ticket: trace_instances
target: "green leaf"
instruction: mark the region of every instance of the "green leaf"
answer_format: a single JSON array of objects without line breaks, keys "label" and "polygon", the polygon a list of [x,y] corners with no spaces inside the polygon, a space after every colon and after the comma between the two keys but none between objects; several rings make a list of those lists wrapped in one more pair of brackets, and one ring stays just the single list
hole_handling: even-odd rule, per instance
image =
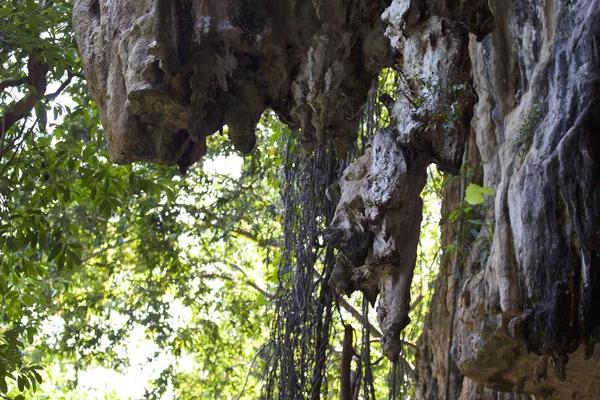
[{"label": "green leaf", "polygon": [[68,257],[72,260],[75,265],[80,265],[81,263],[81,259],[78,253],[75,251],[71,249],[69,249],[68,252]]},{"label": "green leaf", "polygon": [[91,117],[87,110],[84,110],[82,113],[82,115],[84,122],[86,126],[86,127],[90,127],[92,123],[91,121]]},{"label": "green leaf", "polygon": [[[37,379],[38,384],[41,384],[43,380],[42,376],[35,370],[32,370],[31,372],[35,377],[36,381]],[[40,366],[36,366],[34,367],[38,367]]]},{"label": "green leaf", "polygon": [[53,247],[48,257],[48,261],[52,261],[57,258],[60,253],[62,252],[63,248],[64,248],[62,244],[59,243],[54,246]]},{"label": "green leaf", "polygon": [[24,375],[20,375],[20,378],[22,378],[24,387],[28,390],[31,389],[31,386],[27,375],[23,374]]},{"label": "green leaf", "polygon": [[484,195],[494,195],[497,191],[493,188],[487,187],[483,187],[476,184],[470,184],[466,190],[465,196],[465,200],[468,204],[472,205],[476,205],[484,203]]},{"label": "green leaf", "polygon": [[28,342],[31,344],[33,343],[34,339],[34,335],[36,334],[37,330],[33,327],[28,327],[26,331],[27,335]]},{"label": "green leaf", "polygon": [[38,120],[39,127],[42,132],[46,132],[47,122],[47,111],[44,105],[41,101],[37,101],[34,106],[35,110],[36,116]]},{"label": "green leaf", "polygon": [[33,374],[29,374],[28,377],[31,383],[31,387],[32,387],[34,392],[37,391],[37,382],[35,376]]},{"label": "green leaf", "polygon": [[28,294],[24,294],[22,298],[24,304],[30,307],[34,306],[33,305],[33,298]]},{"label": "green leaf", "polygon": [[86,162],[88,162],[91,156],[97,151],[94,145],[92,144],[88,144],[84,149],[82,155],[83,160]]}]

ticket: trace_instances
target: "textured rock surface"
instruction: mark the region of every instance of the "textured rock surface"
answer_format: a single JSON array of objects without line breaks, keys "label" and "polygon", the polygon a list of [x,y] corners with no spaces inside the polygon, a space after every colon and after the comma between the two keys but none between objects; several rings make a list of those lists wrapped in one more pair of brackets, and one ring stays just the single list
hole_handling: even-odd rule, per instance
[{"label": "textured rock surface", "polygon": [[326,239],[340,249],[336,261],[336,266],[330,282],[338,291],[349,294],[357,289],[363,291],[372,302],[380,294],[379,304],[377,310],[379,323],[383,332],[382,343],[384,352],[391,360],[396,360],[401,349],[400,332],[409,322],[408,315],[410,304],[410,284],[412,279],[422,215],[422,201],[419,195],[426,182],[427,154],[418,152],[413,153],[398,143],[398,130],[385,129],[378,132],[373,141],[373,148],[348,168],[340,179],[341,197],[334,219],[327,231]]},{"label": "textured rock surface", "polygon": [[[383,335],[381,340],[384,354],[395,361],[400,351],[400,332],[409,322],[410,291],[422,216],[422,202],[420,194],[426,182],[426,167],[434,161],[444,171],[457,172],[460,167],[476,95],[467,89],[470,85],[469,32],[465,23],[435,14],[435,9],[424,8],[420,2],[395,1],[383,14],[383,19],[388,22],[387,35],[392,43],[396,69],[401,71],[404,78],[397,89],[398,97],[395,102],[388,101],[392,124],[376,133],[370,150],[346,170],[340,180],[341,197],[333,220],[327,231],[326,240],[340,250],[331,282],[340,292],[350,293],[356,290],[362,290],[373,303],[380,294],[377,312]],[[442,14],[452,15],[455,9],[445,10]],[[460,108],[462,113],[451,114]]]},{"label": "textured rock surface", "polygon": [[[120,163],[142,160],[188,166],[204,154],[206,137],[225,126],[236,149],[246,153],[254,147],[254,126],[265,108],[273,108],[283,120],[297,130],[308,149],[316,140],[345,148],[356,138],[357,117],[372,79],[383,66],[392,65],[404,75],[394,99],[385,99],[393,124],[375,134],[372,149],[346,170],[339,184],[342,193],[327,239],[340,250],[331,282],[342,292],[361,290],[373,301],[379,296],[378,317],[382,327],[384,352],[393,359],[398,355],[398,333],[408,321],[409,290],[420,221],[421,200],[417,197],[425,181],[424,169],[432,161],[445,171],[457,173],[465,157],[482,170],[470,180],[498,189],[494,200],[487,203],[486,229],[480,229],[480,240],[462,239],[462,256],[447,254],[418,349],[418,397],[428,399],[530,398],[525,394],[501,394],[495,391],[528,393],[539,398],[568,399],[600,399],[600,350],[593,348],[600,335],[600,55],[600,5],[597,0],[430,0],[356,1],[180,0],[169,2],[145,0],[76,0],[73,23],[89,83],[99,106],[112,160]],[[457,207],[468,181],[447,188],[444,209],[447,213]],[[444,226],[443,244],[451,243],[465,226]]]},{"label": "textured rock surface", "polygon": [[373,77],[391,61],[380,15],[385,6],[383,1],[367,1],[255,0],[185,0],[163,1],[141,0],[76,0],[74,8],[73,25],[91,91],[100,109],[112,162],[148,161],[171,164],[179,163],[183,168],[198,160],[206,151],[206,137],[227,126],[230,139],[239,151],[246,153],[253,149],[255,142],[254,128],[263,111],[271,107],[287,124],[298,130],[307,148],[317,141],[332,143],[342,150],[356,138],[359,111],[364,102]]},{"label": "textured rock surface", "polygon": [[[600,264],[598,130],[600,126],[600,6],[597,1],[490,1],[497,29],[480,44],[472,43],[471,54],[479,99],[472,124],[476,145],[473,150],[483,166],[483,184],[498,188],[494,202],[489,204],[494,232],[490,247],[473,246],[467,259],[450,261],[448,269],[459,268],[465,272],[454,293],[453,285],[438,281],[438,291],[449,296],[436,296],[419,348],[420,397],[443,398],[446,390],[446,368],[452,368],[449,381],[451,398],[482,398],[467,378],[463,381],[452,361],[448,367],[444,355],[448,350],[448,341],[443,339],[453,314],[452,357],[462,373],[485,386],[499,390],[532,393],[540,398],[567,399],[595,399],[600,397],[600,355],[594,344],[599,338]],[[485,250],[490,256],[483,265],[478,261]],[[452,210],[451,200],[446,198],[446,208]]]}]

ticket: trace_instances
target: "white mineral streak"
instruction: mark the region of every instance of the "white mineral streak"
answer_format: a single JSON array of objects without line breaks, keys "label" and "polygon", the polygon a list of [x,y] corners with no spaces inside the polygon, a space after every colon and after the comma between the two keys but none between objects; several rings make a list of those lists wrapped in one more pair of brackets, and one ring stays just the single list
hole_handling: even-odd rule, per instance
[{"label": "white mineral streak", "polygon": [[402,35],[402,31],[405,26],[405,16],[411,5],[411,0],[393,0],[391,5],[386,9],[382,15],[382,20],[387,23],[386,34],[390,41],[392,48],[398,48]]}]

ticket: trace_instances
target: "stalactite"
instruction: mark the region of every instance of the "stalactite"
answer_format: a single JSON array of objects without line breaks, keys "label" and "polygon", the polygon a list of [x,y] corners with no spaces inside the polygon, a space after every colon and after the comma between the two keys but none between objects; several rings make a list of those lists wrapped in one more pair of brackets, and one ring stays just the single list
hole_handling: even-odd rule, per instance
[{"label": "stalactite", "polygon": [[339,291],[348,294],[360,289],[372,303],[379,296],[377,311],[383,334],[381,341],[384,354],[392,361],[397,361],[401,348],[399,336],[401,331],[409,322],[410,292],[422,215],[422,202],[420,194],[426,183],[426,168],[433,161],[442,170],[457,172],[460,167],[476,96],[469,90],[471,79],[468,52],[469,40],[466,26],[455,21],[435,16],[411,24],[409,16],[417,11],[410,7],[395,10],[390,7],[385,18],[395,21],[396,26],[405,26],[404,30],[388,32],[399,54],[411,53],[411,57],[399,57],[395,67],[401,71],[410,71],[415,75],[403,79],[397,90],[397,99],[382,99],[390,110],[391,124],[375,133],[371,149],[345,170],[338,184],[342,192],[333,221],[326,231],[326,240],[339,250],[331,283]]}]

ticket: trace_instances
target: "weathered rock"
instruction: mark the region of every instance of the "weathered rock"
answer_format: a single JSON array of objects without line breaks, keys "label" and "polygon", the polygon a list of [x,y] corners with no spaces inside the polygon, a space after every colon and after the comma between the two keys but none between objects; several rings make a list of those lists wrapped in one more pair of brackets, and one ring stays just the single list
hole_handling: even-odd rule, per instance
[{"label": "weathered rock", "polygon": [[[421,396],[427,398],[444,397],[446,368],[452,368],[452,381],[461,382],[461,374],[444,360],[432,355],[449,329],[432,322],[453,322],[452,349],[453,360],[463,374],[485,386],[499,390],[534,394],[540,398],[567,399],[597,399],[600,395],[600,358],[593,345],[599,339],[600,265],[598,130],[600,126],[600,4],[596,1],[512,1],[491,1],[496,30],[480,44],[473,41],[471,54],[479,100],[471,123],[484,173],[483,184],[497,188],[495,202],[489,206],[494,235],[488,247],[473,246],[469,257],[456,263],[464,273],[458,288],[455,308],[452,295],[436,297],[419,348],[420,366],[429,361],[437,366],[428,373],[420,367]],[[480,398],[466,377],[462,385],[451,386],[451,398]],[[490,256],[483,265],[478,261],[483,251]],[[441,384],[435,389],[429,383],[435,380]]]},{"label": "weathered rock", "polygon": [[271,108],[290,126],[299,130],[303,142],[309,147],[316,141],[332,143],[342,150],[351,145],[356,137],[359,110],[364,103],[372,80],[382,67],[391,63],[380,15],[385,6],[383,1],[360,1],[347,4],[341,1],[316,2],[308,0],[186,0],[164,1],[138,0],[77,0],[74,7],[73,24],[88,83],[99,107],[112,161],[119,163],[143,161],[180,165],[185,169],[206,152],[206,138],[227,125],[229,137],[237,149],[246,154],[255,146],[255,126],[265,108]]},{"label": "weathered rock", "polygon": [[[341,292],[349,293],[360,289],[372,303],[379,294],[378,318],[383,334],[381,341],[384,354],[392,360],[396,360],[400,351],[400,332],[409,323],[410,291],[422,216],[422,202],[420,194],[426,182],[426,168],[433,161],[443,170],[457,172],[461,164],[476,95],[470,90],[471,70],[469,55],[469,33],[464,23],[432,14],[433,10],[425,11],[418,2],[395,2],[384,12],[383,17],[390,25],[387,31],[397,56],[394,66],[402,72],[403,81],[398,88],[398,99],[389,105],[392,125],[376,133],[370,150],[346,170],[340,180],[341,197],[333,221],[327,230],[326,240],[340,250],[331,283]],[[411,19],[418,12],[420,17]]]},{"label": "weathered rock", "polygon": [[361,290],[373,302],[379,293],[378,320],[383,332],[382,343],[384,353],[392,360],[396,360],[400,351],[400,332],[409,322],[408,313],[410,305],[410,284],[412,280],[422,215],[422,200],[419,195],[426,182],[426,169],[429,159],[426,153],[413,152],[398,143],[398,131],[390,128],[379,131],[373,141],[373,147],[356,162],[346,169],[340,180],[341,196],[333,221],[326,231],[326,240],[339,249],[334,272],[330,281],[340,292],[349,294],[355,290]]}]

